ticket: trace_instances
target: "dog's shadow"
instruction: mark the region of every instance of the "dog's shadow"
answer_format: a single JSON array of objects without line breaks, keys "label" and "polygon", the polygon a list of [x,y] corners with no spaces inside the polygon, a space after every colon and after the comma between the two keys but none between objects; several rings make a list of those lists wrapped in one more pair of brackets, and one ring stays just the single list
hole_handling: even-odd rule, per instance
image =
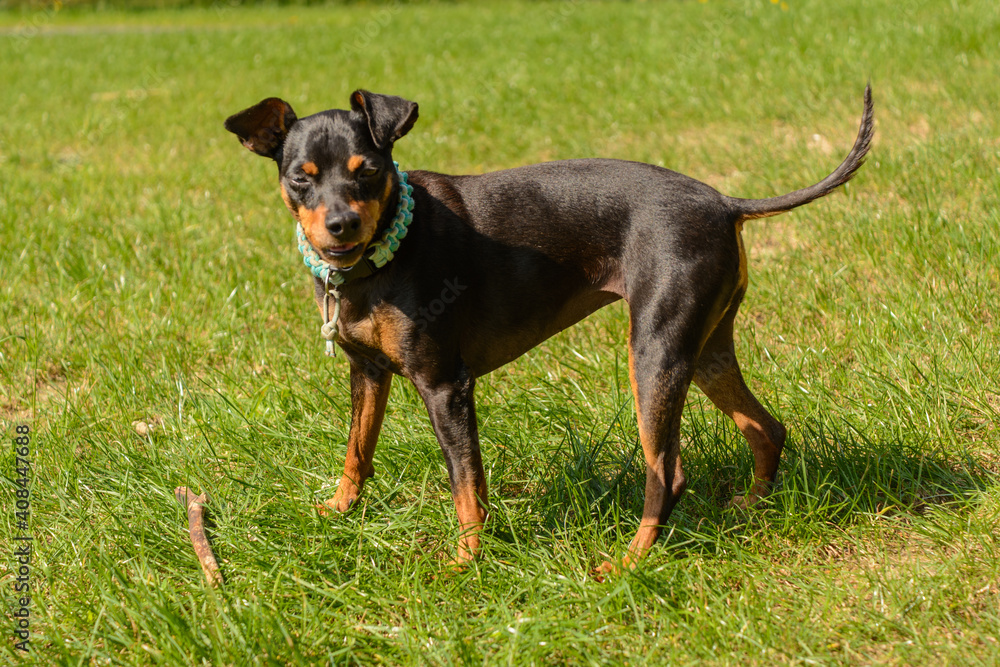
[{"label": "dog's shadow", "polygon": [[[997,476],[972,457],[945,451],[929,440],[870,439],[846,422],[792,422],[774,492],[748,512],[731,506],[732,497],[747,493],[754,463],[749,448],[736,428],[721,419],[697,416],[686,421],[681,454],[689,487],[670,517],[662,542],[679,555],[718,551],[723,533],[754,531],[771,524],[796,525],[808,532],[810,524],[845,526],[874,516],[923,515],[930,507],[963,500],[997,483]],[[583,434],[567,425],[565,441],[537,484],[544,492],[534,497],[535,530],[541,533],[593,533],[607,537],[608,529],[617,533],[613,538],[625,545],[635,532],[642,514],[645,485],[645,464],[637,436],[628,445],[602,434]],[[502,529],[497,528],[494,537],[507,542]]]}]

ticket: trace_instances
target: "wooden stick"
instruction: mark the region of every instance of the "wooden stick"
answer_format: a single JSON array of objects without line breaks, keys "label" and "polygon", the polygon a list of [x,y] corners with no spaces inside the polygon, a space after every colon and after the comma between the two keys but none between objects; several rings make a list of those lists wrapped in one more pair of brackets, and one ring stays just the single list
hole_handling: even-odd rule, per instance
[{"label": "wooden stick", "polygon": [[185,486],[175,488],[175,497],[179,504],[186,509],[189,527],[190,538],[209,585],[215,587],[223,583],[221,572],[206,535],[204,527],[204,505],[207,501],[207,494],[196,495]]}]

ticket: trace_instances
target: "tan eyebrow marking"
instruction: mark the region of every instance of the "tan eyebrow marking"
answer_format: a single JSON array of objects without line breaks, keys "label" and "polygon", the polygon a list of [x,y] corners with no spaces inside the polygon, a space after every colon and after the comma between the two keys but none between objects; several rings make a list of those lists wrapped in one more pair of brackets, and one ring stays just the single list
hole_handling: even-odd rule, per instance
[{"label": "tan eyebrow marking", "polygon": [[314,175],[318,174],[318,168],[315,163],[311,162],[306,162],[301,166],[302,171],[309,175]]},{"label": "tan eyebrow marking", "polygon": [[364,160],[363,156],[359,155],[354,155],[349,158],[347,163],[347,167],[349,171],[353,172],[360,168],[363,164]]}]

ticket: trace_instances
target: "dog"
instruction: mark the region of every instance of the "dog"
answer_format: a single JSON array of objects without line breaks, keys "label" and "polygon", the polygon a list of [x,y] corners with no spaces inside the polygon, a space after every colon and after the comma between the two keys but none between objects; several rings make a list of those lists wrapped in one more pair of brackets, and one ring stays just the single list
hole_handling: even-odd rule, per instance
[{"label": "dog", "polygon": [[[690,177],[649,164],[609,159],[583,159],[549,162],[478,175],[449,175],[427,171],[398,172],[392,159],[393,144],[409,132],[418,118],[418,105],[403,98],[357,90],[350,97],[350,109],[332,109],[299,119],[288,102],[271,97],[226,119],[225,125],[250,151],[276,161],[282,198],[300,227],[302,251],[326,268],[313,280],[329,339],[334,337],[350,362],[351,421],[344,472],[334,496],[321,506],[344,513],[354,505],[373,470],[373,458],[394,374],[412,381],[424,403],[445,459],[461,532],[453,564],[460,566],[478,555],[489,505],[473,396],[476,380],[606,305],[624,298],[629,310],[628,363],[646,472],[644,507],[639,527],[622,560],[598,567],[600,573],[635,567],[655,542],[687,485],[680,458],[680,422],[687,391],[692,380],[740,428],[754,455],[753,486],[733,503],[746,507],[767,495],[775,479],[787,429],[757,401],[742,378],[733,343],[734,321],[748,285],[747,257],[741,235],[745,221],[780,214],[824,196],[848,181],[863,164],[874,134],[870,84],[856,141],[844,162],[818,183],[784,195],[762,199],[731,198]],[[331,294],[339,312],[330,318]]]}]

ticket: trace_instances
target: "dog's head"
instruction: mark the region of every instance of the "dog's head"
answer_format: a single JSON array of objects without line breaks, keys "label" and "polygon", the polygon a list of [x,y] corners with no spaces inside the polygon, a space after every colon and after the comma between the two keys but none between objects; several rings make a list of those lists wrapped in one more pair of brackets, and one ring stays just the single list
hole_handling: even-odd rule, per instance
[{"label": "dog's head", "polygon": [[394,143],[411,129],[418,116],[418,105],[402,98],[357,90],[350,97],[351,110],[328,110],[299,120],[288,103],[278,98],[269,98],[228,118],[224,128],[238,136],[243,145],[254,153],[274,159],[278,165],[282,197],[292,214],[301,224],[309,241],[325,260],[338,268],[348,268],[357,263],[378,231],[392,220],[399,197],[398,176],[394,168],[391,154]]}]

